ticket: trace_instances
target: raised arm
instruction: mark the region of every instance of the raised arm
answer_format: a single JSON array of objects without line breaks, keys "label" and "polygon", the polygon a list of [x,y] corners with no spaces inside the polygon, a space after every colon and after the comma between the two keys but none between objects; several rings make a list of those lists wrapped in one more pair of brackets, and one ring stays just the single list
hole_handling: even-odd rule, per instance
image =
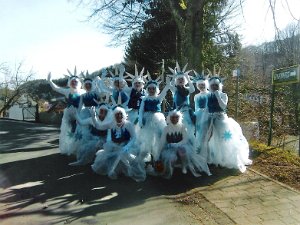
[{"label": "raised arm", "polygon": [[173,79],[169,82],[170,84],[170,89],[173,94],[173,96],[176,90],[175,83],[175,77],[173,77]]},{"label": "raised arm", "polygon": [[228,97],[227,94],[224,93],[220,91],[215,91],[215,94],[216,96],[220,107],[224,110],[226,109],[228,101]]},{"label": "raised arm", "polygon": [[58,87],[54,82],[53,84],[52,77],[51,73],[49,73],[47,79],[48,82],[53,90],[61,94],[66,96],[66,98],[69,93],[69,90],[65,88]]},{"label": "raised arm", "polygon": [[158,96],[159,101],[162,102],[166,95],[168,90],[170,89],[170,81],[168,77],[166,81],[166,86],[164,88]]},{"label": "raised arm", "polygon": [[188,74],[185,74],[185,76],[188,82],[189,87],[188,88],[190,94],[194,92],[195,90],[195,88],[192,81],[190,79]]}]

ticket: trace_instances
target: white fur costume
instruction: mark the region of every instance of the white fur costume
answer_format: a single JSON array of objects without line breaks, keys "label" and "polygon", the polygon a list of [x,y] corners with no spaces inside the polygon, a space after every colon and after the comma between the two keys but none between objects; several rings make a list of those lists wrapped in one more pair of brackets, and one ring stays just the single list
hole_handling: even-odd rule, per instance
[{"label": "white fur costume", "polygon": [[[90,163],[94,161],[95,155],[98,150],[103,148],[103,144],[106,142],[108,130],[112,125],[112,114],[110,109],[104,104],[103,104],[94,111],[92,107],[91,112],[91,117],[82,120],[77,114],[77,121],[81,127],[85,127],[82,130],[82,138],[78,142],[77,153],[76,151],[77,161],[75,162],[69,164],[71,165],[85,165]],[[107,112],[106,116],[105,116],[104,120],[100,120],[98,116],[100,110],[106,110]]]},{"label": "white fur costume", "polygon": [[138,153],[139,155],[139,151],[135,143],[136,136],[134,126],[128,121],[126,119],[127,116],[123,108],[118,107],[113,110],[113,116],[121,112],[123,115],[123,119],[122,124],[118,126],[115,119],[112,128],[108,130],[107,141],[103,146],[103,149],[98,151],[96,154],[96,158],[91,168],[97,173],[103,175],[108,175],[111,179],[116,179],[119,174],[123,174],[126,176],[130,177],[136,181],[141,181],[145,180],[146,176],[143,162],[139,160]]},{"label": "white fur costume", "polygon": [[[167,178],[171,178],[176,163],[180,163],[183,173],[186,173],[188,168],[192,174],[197,177],[200,176],[200,172],[204,172],[211,175],[208,167],[205,160],[201,156],[196,154],[193,147],[188,139],[187,129],[182,122],[182,114],[177,111],[172,111],[168,116],[168,125],[164,129],[161,138],[160,143],[161,157],[164,167],[163,177]],[[170,117],[176,115],[179,119],[177,124],[173,124],[170,120]]]}]

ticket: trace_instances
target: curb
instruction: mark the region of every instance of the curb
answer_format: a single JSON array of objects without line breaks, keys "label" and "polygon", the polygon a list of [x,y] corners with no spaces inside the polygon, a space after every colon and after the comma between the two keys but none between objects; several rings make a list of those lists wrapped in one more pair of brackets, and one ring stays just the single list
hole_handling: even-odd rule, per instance
[{"label": "curb", "polygon": [[282,186],[298,194],[300,194],[300,191],[299,191],[296,189],[283,183],[268,176],[258,171],[251,168],[248,168],[246,169],[257,174],[267,179],[280,185],[281,186]]}]

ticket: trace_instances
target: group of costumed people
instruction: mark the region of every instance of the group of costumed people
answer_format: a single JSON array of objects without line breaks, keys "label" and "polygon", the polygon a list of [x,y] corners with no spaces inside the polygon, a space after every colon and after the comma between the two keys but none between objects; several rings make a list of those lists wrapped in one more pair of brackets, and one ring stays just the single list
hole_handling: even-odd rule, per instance
[{"label": "group of costumed people", "polygon": [[[208,164],[237,169],[245,173],[246,167],[252,163],[249,157],[249,146],[238,123],[233,119],[228,117],[226,113],[228,98],[226,94],[222,92],[222,80],[216,72],[210,74],[211,77],[199,75],[195,70],[193,78],[189,75],[191,71],[186,71],[187,64],[182,70],[177,62],[175,69],[169,68],[172,74],[167,75],[164,88],[160,91],[159,87],[163,77],[152,79],[149,73],[145,74],[143,68],[139,73],[135,65],[135,74],[126,73],[124,65],[116,66],[114,73],[107,70],[102,70],[102,75],[93,79],[87,77],[83,80],[76,75],[76,70],[68,77],[68,88],[59,87],[52,82],[51,72],[48,76],[48,81],[52,88],[66,97],[67,105],[64,111],[60,129],[59,144],[60,153],[68,155],[75,155],[77,160],[69,165],[85,165],[90,164],[94,172],[115,179],[121,174],[130,177],[139,182],[146,179],[147,174],[171,178],[176,167],[180,168],[185,175],[189,170],[196,178],[203,173],[211,175]],[[173,110],[168,112],[166,117],[162,111],[161,106],[169,89],[173,95]],[[190,96],[195,90],[194,83],[199,93],[194,96],[194,110],[190,106]],[[127,81],[131,82],[131,87],[128,86]]]}]

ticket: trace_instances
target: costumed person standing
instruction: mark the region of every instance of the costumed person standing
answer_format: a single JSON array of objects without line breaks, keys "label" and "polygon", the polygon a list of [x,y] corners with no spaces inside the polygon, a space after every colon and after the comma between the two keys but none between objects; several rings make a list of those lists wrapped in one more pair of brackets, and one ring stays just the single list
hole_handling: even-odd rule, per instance
[{"label": "costumed person standing", "polygon": [[73,74],[75,75],[71,74],[69,70],[68,71],[71,76],[68,79],[68,84],[69,88],[63,88],[59,87],[55,84],[52,81],[51,73],[48,74],[48,81],[53,90],[65,96],[67,100],[67,107],[64,111],[60,129],[59,142],[59,147],[61,154],[69,155],[74,154],[73,150],[71,147],[71,142],[72,144],[76,126],[76,119],[73,113],[71,113],[71,107],[77,108],[79,107],[80,97],[85,91],[81,88],[81,84],[79,79],[76,75],[76,66]]},{"label": "costumed person standing", "polygon": [[76,128],[74,138],[71,144],[71,148],[73,149],[74,154],[78,155],[77,154],[78,149],[81,148],[81,144],[85,140],[89,139],[90,133],[90,127],[84,123],[79,123],[79,120],[83,120],[91,117],[90,111],[91,107],[95,107],[98,106],[97,101],[99,98],[98,94],[95,89],[92,79],[88,78],[89,74],[87,72],[83,82],[83,86],[86,92],[80,96],[80,100],[77,112],[78,112],[78,117],[76,113],[77,119],[77,123],[78,121]]},{"label": "costumed person standing", "polygon": [[[122,64],[120,65],[115,67],[115,74],[113,74],[110,70],[109,72],[113,78],[113,88],[111,89],[110,90],[112,94],[112,99],[111,97],[112,103],[113,105],[117,105],[117,103],[123,107],[123,108],[127,108],[128,102],[129,102],[129,98],[128,93],[127,94],[128,88],[127,83],[123,76],[125,72],[125,68]],[[121,103],[119,103],[119,99],[121,99]],[[119,74],[118,72],[119,69]]]},{"label": "costumed person standing", "polygon": [[134,127],[132,123],[127,120],[127,116],[124,108],[117,106],[113,111],[113,123],[112,128],[108,130],[107,141],[103,146],[103,149],[98,151],[96,154],[96,159],[92,165],[92,169],[97,173],[103,175],[108,175],[112,179],[116,179],[119,174],[123,174],[126,176],[130,177],[136,181],[144,181],[146,177],[146,171],[145,173],[144,163],[138,158],[139,150],[135,142],[136,136]]},{"label": "costumed person standing", "polygon": [[181,71],[179,64],[176,61],[176,65],[175,69],[173,69],[169,67],[169,69],[172,73],[172,75],[168,75],[173,77],[173,78],[170,85],[170,90],[172,91],[173,97],[173,108],[181,111],[183,115],[183,122],[189,131],[189,141],[193,144],[194,144],[195,138],[194,134],[195,132],[195,128],[194,124],[195,122],[194,113],[191,107],[190,106],[190,94],[194,92],[195,90],[193,83],[190,79],[189,76],[189,72],[191,71],[185,71],[187,66],[187,63]]},{"label": "costumed person standing", "polygon": [[[80,119],[80,115],[76,114],[76,119],[80,126],[84,126],[88,128],[88,131],[83,136],[80,140],[78,144],[78,148],[76,153],[77,161],[68,164],[74,166],[81,165],[85,165],[90,163],[94,161],[96,153],[98,150],[103,148],[103,144],[106,142],[108,130],[111,128],[113,122],[112,119],[112,115],[111,111],[105,103],[101,103],[97,108],[91,106],[90,111],[91,116],[85,119]],[[77,113],[76,111],[73,113]]]},{"label": "costumed person standing", "polygon": [[208,94],[207,105],[209,114],[208,119],[209,127],[205,139],[205,143],[208,148],[208,163],[219,165],[224,167],[238,169],[242,172],[246,172],[246,165],[250,165],[252,162],[249,158],[249,146],[247,141],[242,132],[240,125],[233,119],[228,117],[226,113],[226,109],[228,101],[228,98],[226,94],[222,92],[222,82],[218,74],[214,73],[215,75],[209,79],[209,85],[210,93]]},{"label": "costumed person standing", "polygon": [[[140,128],[139,137],[138,141],[140,142],[141,152],[140,156],[145,162],[149,162],[153,163],[153,160],[156,161],[159,159],[159,147],[160,137],[164,128],[166,125],[165,117],[161,110],[161,104],[170,86],[169,78],[167,78],[166,85],[159,95],[159,90],[160,76],[156,80],[152,80],[150,74],[148,74],[148,81],[146,85],[146,90],[147,94],[142,100],[141,105],[139,111],[139,124]],[[149,165],[150,170],[154,168]]]},{"label": "costumed person standing", "polygon": [[188,138],[187,129],[182,122],[182,113],[176,110],[169,112],[167,119],[168,125],[165,127],[161,136],[160,144],[161,156],[161,160],[163,164],[163,171],[162,175],[166,178],[171,178],[173,173],[174,168],[178,162],[182,169],[182,173],[186,174],[188,168],[192,174],[197,177],[200,176],[200,172],[204,172],[211,176],[209,169],[205,160],[199,155],[194,152],[193,146],[189,143]]},{"label": "costumed person standing", "polygon": [[[81,119],[83,119],[87,118],[91,116],[89,111],[92,106],[96,107],[98,105],[97,102],[99,99],[98,93],[96,91],[93,82],[94,81],[90,78],[84,78],[83,83],[83,88],[84,88],[86,92],[80,96],[80,101],[78,109],[78,111],[80,114]],[[86,76],[88,76],[89,75],[87,71]]]},{"label": "costumed person standing", "polygon": [[134,124],[138,124],[138,113],[141,103],[142,99],[146,94],[146,92],[144,88],[145,80],[144,75],[143,77],[144,67],[141,71],[139,75],[137,68],[137,67],[135,64],[135,75],[126,72],[127,74],[131,79],[132,86],[129,90],[130,95],[129,93],[128,109],[131,109],[128,113],[128,120]]},{"label": "costumed person standing", "polygon": [[209,92],[208,89],[208,82],[207,77],[200,76],[199,74],[195,72],[196,76],[195,83],[196,81],[196,86],[199,91],[199,93],[194,96],[195,111],[196,121],[196,138],[195,145],[197,153],[201,155],[206,161],[208,156],[206,150],[205,152],[205,148],[202,148],[204,144],[204,140],[208,129],[208,117],[207,100]]}]

